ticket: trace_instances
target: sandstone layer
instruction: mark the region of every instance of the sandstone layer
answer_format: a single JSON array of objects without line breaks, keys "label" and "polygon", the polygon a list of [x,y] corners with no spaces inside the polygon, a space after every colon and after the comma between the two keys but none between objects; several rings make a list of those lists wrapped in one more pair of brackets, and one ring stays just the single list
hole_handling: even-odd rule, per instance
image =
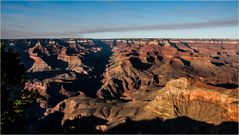
[{"label": "sandstone layer", "polygon": [[40,42],[39,42],[33,47],[28,49],[28,53],[30,58],[35,61],[34,62],[34,63],[31,68],[26,71],[29,72],[35,72],[50,71],[52,70],[50,66],[44,61],[39,57],[37,52],[33,52],[36,51],[40,51],[45,54],[49,56],[49,53],[47,49],[41,46]]},{"label": "sandstone layer", "polygon": [[238,108],[239,110],[238,101],[238,89],[231,89],[219,88],[198,82],[193,81],[185,78],[181,78],[179,79],[170,81],[162,89],[153,91],[145,92],[139,92],[134,95],[134,100],[127,101],[127,102],[119,100],[105,101],[97,99],[93,99],[82,95],[75,97],[69,98],[65,100],[60,103],[55,107],[47,110],[45,116],[59,112],[63,113],[62,125],[64,125],[64,122],[68,120],[74,120],[81,119],[85,117],[93,116],[107,121],[105,124],[94,127],[98,130],[106,132],[108,130],[120,124],[125,123],[128,118],[132,121],[152,120],[157,118],[165,120],[176,118],[181,116],[185,116],[198,121],[206,122],[211,124],[218,125],[223,122],[230,121],[239,122],[238,115]]},{"label": "sandstone layer", "polygon": [[182,77],[192,78],[193,79],[207,84],[234,88],[238,86],[238,77],[237,73],[239,72],[238,65],[238,47],[239,43],[237,40],[233,41],[207,40],[141,40],[117,40],[110,43],[113,44],[113,54],[104,74],[103,86],[101,88],[97,93],[98,96],[102,98],[117,98],[123,96],[130,96],[130,94],[137,90],[149,90],[156,89],[165,85],[168,81]]},{"label": "sandstone layer", "polygon": [[[239,117],[238,74],[239,70],[238,66],[239,44],[239,40],[193,39],[113,39],[102,40],[80,39],[41,39],[33,40],[27,39],[14,42],[14,46],[19,53],[28,65],[27,79],[24,89],[38,94],[35,104],[29,108],[24,114],[29,124],[29,133],[68,133],[69,130],[75,133],[129,133],[126,131],[137,131],[131,133],[146,133],[150,130],[156,133],[228,133],[239,121]],[[233,129],[233,133],[238,132]],[[141,128],[145,128],[144,132]],[[86,130],[90,132],[82,132]]]},{"label": "sandstone layer", "polygon": [[83,69],[83,65],[79,57],[77,56],[70,56],[66,54],[67,49],[65,48],[67,47],[63,47],[58,55],[57,59],[62,60],[68,63],[68,68],[67,66],[66,70],[74,71],[78,73],[80,73],[89,74]]}]

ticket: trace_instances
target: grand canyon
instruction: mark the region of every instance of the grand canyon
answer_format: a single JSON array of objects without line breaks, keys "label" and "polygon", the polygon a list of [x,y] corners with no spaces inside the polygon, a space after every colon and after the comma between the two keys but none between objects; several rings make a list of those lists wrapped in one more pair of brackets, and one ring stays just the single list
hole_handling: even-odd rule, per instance
[{"label": "grand canyon", "polygon": [[[238,133],[238,118],[239,108],[238,69],[239,40],[235,39],[160,39],[156,38],[104,39],[72,38],[65,38],[63,39],[2,39],[1,44],[5,45],[5,50],[11,49],[20,56],[20,64],[24,65],[26,78],[24,81],[22,88],[29,93],[33,93],[37,95],[32,104],[25,108],[21,115],[21,119],[25,122],[24,133],[138,133]],[[12,86],[5,86],[11,88],[6,88],[13,97],[18,89],[12,89]],[[16,127],[12,129],[4,132],[11,133],[18,133]]]},{"label": "grand canyon", "polygon": [[1,0],[0,34],[1,66],[1,111],[0,134],[238,134],[239,124],[239,35],[238,0],[195,0],[157,1],[133,0],[73,0],[69,1],[61,0]]}]

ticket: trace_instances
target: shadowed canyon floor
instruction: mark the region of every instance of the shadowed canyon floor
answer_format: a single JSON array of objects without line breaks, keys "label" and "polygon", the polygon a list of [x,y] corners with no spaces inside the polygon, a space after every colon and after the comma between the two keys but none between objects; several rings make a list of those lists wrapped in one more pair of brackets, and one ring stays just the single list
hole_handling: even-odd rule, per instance
[{"label": "shadowed canyon floor", "polygon": [[[239,111],[238,80],[238,54],[239,40],[203,39],[119,39],[112,40],[73,39],[26,39],[24,40],[2,40],[2,42],[20,54],[22,62],[28,70],[26,74],[28,77],[24,89],[31,92],[39,94],[41,98],[37,98],[34,105],[25,110],[23,114],[23,118],[27,124],[25,133],[238,133],[237,129],[239,120],[238,115]],[[11,132],[16,133],[13,129]]]}]

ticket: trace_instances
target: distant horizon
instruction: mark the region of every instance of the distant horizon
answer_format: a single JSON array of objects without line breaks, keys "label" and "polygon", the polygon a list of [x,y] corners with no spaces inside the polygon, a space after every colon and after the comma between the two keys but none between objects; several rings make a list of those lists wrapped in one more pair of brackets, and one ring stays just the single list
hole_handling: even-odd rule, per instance
[{"label": "distant horizon", "polygon": [[1,39],[48,38],[93,38],[98,39],[107,38],[111,38],[115,39],[120,38],[180,38],[193,39],[197,38],[216,39],[239,39],[238,34],[238,1],[149,1],[151,2],[143,1],[69,1],[71,2],[63,1],[9,1],[1,1]]},{"label": "distant horizon", "polygon": [[42,38],[35,37],[31,38],[1,38],[1,40],[15,40],[30,39],[91,39],[95,40],[93,39],[97,40],[98,39],[103,40],[107,40],[122,39],[183,39],[188,40],[186,39],[191,40],[195,39],[210,40],[239,40],[239,38],[172,38],[174,37],[170,38],[161,38],[163,37],[157,38],[136,38],[138,37],[132,38],[89,38],[85,37],[87,38],[79,37],[61,37],[57,38],[51,37],[50,38],[44,37]]}]

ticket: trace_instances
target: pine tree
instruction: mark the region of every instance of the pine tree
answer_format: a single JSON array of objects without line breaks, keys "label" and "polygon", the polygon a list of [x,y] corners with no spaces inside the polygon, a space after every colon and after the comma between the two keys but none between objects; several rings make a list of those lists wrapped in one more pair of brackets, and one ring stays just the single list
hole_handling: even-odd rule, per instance
[{"label": "pine tree", "polygon": [[1,132],[4,133],[9,133],[13,132],[15,133],[22,132],[24,124],[20,124],[18,123],[22,123],[19,118],[23,115],[21,115],[25,108],[29,106],[34,100],[34,93],[31,93],[23,90],[22,88],[25,81],[25,70],[24,66],[20,64],[20,58],[18,54],[16,53],[11,49],[6,50],[5,45],[4,46],[2,42],[0,45],[1,49]]}]

